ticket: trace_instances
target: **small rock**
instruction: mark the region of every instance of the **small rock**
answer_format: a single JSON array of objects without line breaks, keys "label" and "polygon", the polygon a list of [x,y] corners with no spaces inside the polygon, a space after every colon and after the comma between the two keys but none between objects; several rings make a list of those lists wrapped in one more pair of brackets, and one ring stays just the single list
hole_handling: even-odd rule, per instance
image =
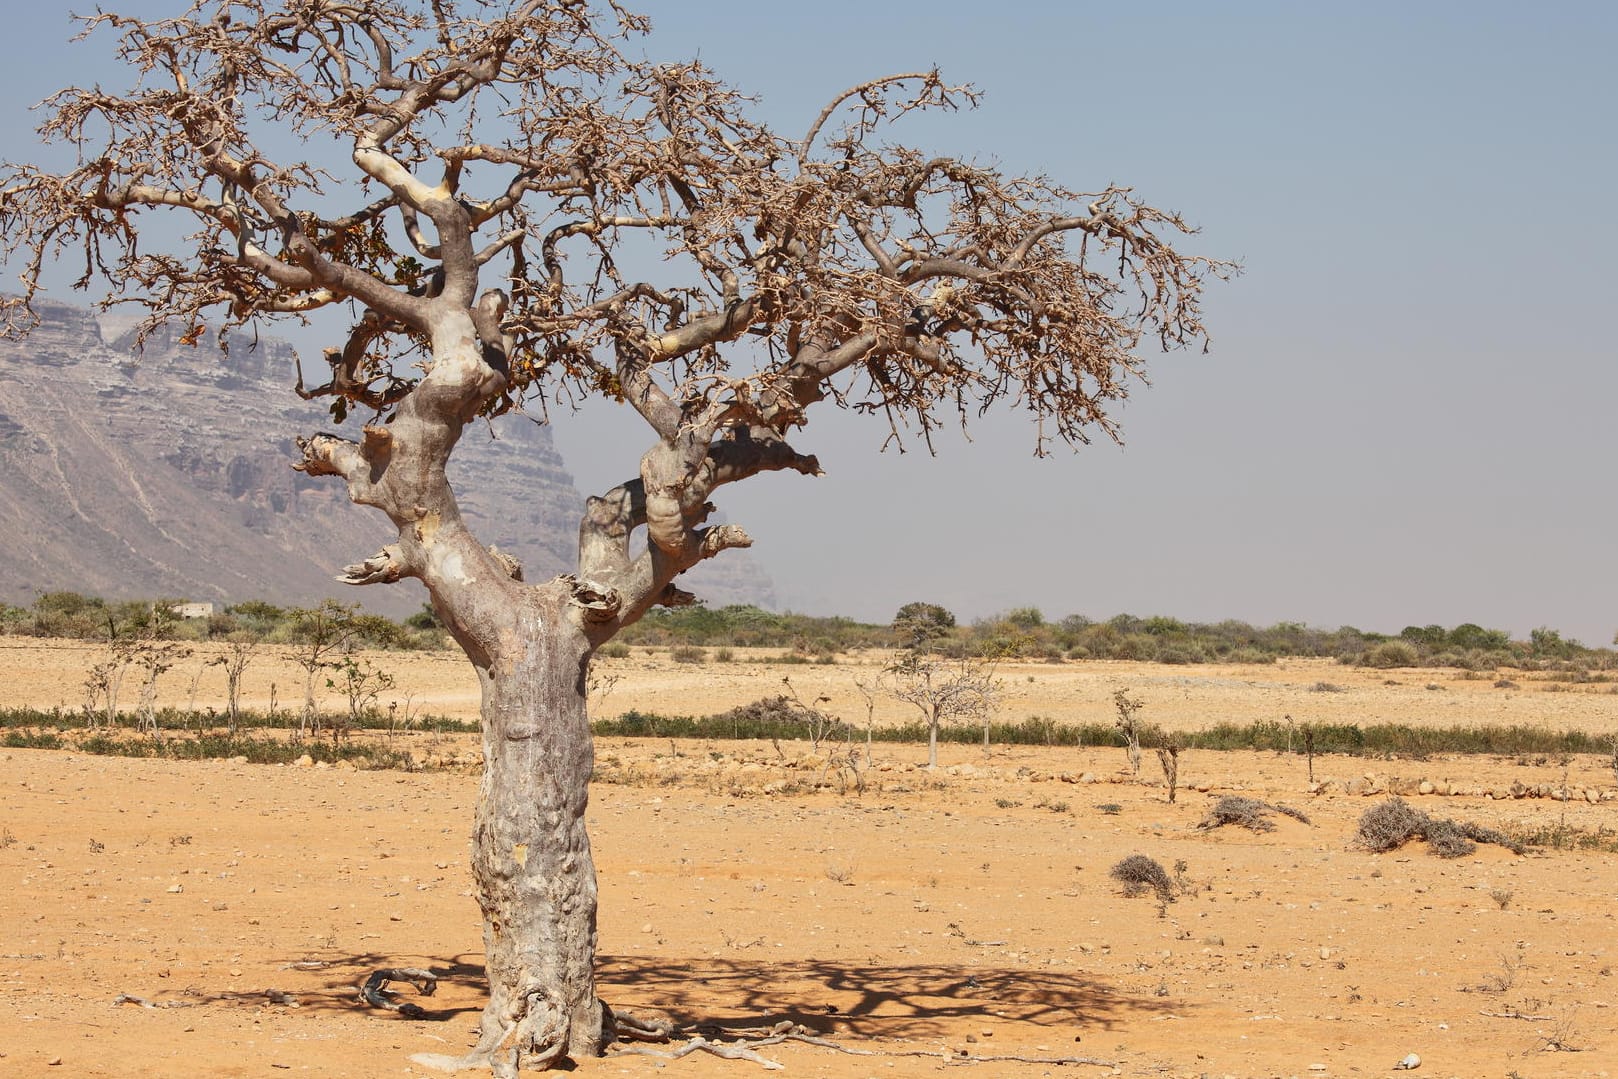
[{"label": "small rock", "polygon": [[169,893],[174,894],[183,893],[183,886],[179,884],[170,885],[166,890]]},{"label": "small rock", "polygon": [[1394,1070],[1414,1070],[1419,1068],[1421,1064],[1421,1059],[1416,1053],[1411,1053],[1406,1056],[1394,1066]]}]

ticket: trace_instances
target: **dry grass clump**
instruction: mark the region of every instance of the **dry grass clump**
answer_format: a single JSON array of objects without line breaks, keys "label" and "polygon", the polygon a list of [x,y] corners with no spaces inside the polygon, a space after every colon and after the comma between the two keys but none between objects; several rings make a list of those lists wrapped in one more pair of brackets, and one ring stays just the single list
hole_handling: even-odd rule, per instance
[{"label": "dry grass clump", "polygon": [[1159,862],[1143,854],[1132,854],[1114,865],[1109,876],[1123,884],[1126,895],[1133,897],[1144,893],[1149,889],[1156,892],[1161,903],[1173,902],[1173,884],[1167,872]]},{"label": "dry grass clump", "polygon": [[1286,805],[1272,804],[1243,796],[1223,796],[1215,803],[1208,815],[1197,827],[1204,829],[1211,829],[1230,824],[1239,825],[1255,832],[1267,832],[1275,830],[1275,823],[1270,818],[1272,814],[1278,812],[1309,825],[1309,819],[1302,811]]},{"label": "dry grass clump", "polygon": [[1356,834],[1359,844],[1374,852],[1390,851],[1413,839],[1425,839],[1435,854],[1445,858],[1458,858],[1474,853],[1479,842],[1501,846],[1519,855],[1526,850],[1521,843],[1499,831],[1472,823],[1432,817],[1412,807],[1401,798],[1393,797],[1367,810],[1362,816]]}]

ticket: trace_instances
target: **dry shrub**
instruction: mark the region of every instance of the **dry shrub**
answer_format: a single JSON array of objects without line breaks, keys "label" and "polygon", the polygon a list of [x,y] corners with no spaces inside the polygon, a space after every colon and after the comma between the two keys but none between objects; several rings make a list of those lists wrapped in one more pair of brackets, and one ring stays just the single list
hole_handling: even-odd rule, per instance
[{"label": "dry shrub", "polygon": [[1224,796],[1217,801],[1205,819],[1199,823],[1198,828],[1211,829],[1234,823],[1255,832],[1266,832],[1274,830],[1275,825],[1269,818],[1274,810],[1268,803],[1242,796]]},{"label": "dry shrub", "polygon": [[1365,848],[1374,852],[1384,852],[1398,848],[1410,839],[1424,836],[1430,819],[1425,814],[1413,809],[1401,798],[1393,797],[1368,809],[1362,816],[1355,837]]},{"label": "dry shrub", "polygon": [[1496,844],[1521,855],[1526,850],[1520,842],[1496,830],[1472,823],[1432,817],[1411,807],[1401,798],[1393,797],[1367,810],[1362,816],[1355,836],[1361,846],[1376,853],[1396,849],[1412,839],[1425,839],[1435,854],[1445,858],[1458,858],[1475,853],[1477,843]]},{"label": "dry shrub", "polygon": [[1312,825],[1310,818],[1301,810],[1295,807],[1282,803],[1276,803],[1273,807],[1276,811],[1300,822],[1306,825]]},{"label": "dry shrub", "polygon": [[1109,876],[1123,884],[1126,896],[1138,896],[1149,889],[1156,892],[1161,903],[1173,902],[1173,884],[1167,872],[1159,862],[1143,854],[1134,854],[1125,858],[1112,867]]}]

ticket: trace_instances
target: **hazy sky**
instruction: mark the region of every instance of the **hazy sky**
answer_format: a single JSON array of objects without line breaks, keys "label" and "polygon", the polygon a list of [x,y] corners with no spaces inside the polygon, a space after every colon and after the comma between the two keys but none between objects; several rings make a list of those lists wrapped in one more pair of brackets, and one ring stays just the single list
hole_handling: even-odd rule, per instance
[{"label": "hazy sky", "polygon": [[[1591,3],[1114,4],[822,2],[790,4],[658,1],[646,53],[669,60],[697,54],[731,82],[760,97],[762,114],[783,131],[800,133],[830,95],[874,75],[933,66],[984,91],[982,108],[897,131],[902,140],[1092,190],[1116,180],[1203,227],[1194,250],[1243,262],[1244,274],[1208,296],[1213,351],[1152,357],[1150,378],[1121,411],[1126,447],[1102,443],[1036,461],[1024,418],[1004,413],[925,454],[875,454],[885,431],[856,417],[817,415],[794,444],[821,457],[826,477],[768,476],[721,491],[721,508],[756,537],[754,550],[791,609],[883,620],[910,599],[943,603],[965,619],[1032,604],[1048,615],[1167,614],[1190,620],[1294,621],[1395,632],[1407,624],[1477,622],[1522,636],[1542,623],[1597,645],[1618,630],[1618,503],[1611,477],[1618,462],[1618,355],[1607,322],[1617,309],[1618,5]],[[11,17],[2,53],[4,157],[24,159],[32,121],[20,107],[66,81],[123,81],[63,47],[64,19],[40,4]],[[603,489],[633,473],[642,433],[598,413],[556,419],[556,437],[583,490]]]}]

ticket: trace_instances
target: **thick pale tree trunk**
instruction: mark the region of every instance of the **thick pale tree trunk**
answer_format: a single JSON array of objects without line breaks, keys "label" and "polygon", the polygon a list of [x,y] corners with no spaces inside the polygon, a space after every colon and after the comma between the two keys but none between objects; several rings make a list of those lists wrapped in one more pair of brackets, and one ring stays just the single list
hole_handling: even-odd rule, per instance
[{"label": "thick pale tree trunk", "polygon": [[428,586],[435,609],[477,670],[481,682],[484,767],[472,841],[472,869],[482,912],[490,999],[483,1015],[477,1047],[465,1058],[422,1056],[417,1061],[450,1070],[492,1065],[498,1076],[600,1054],[609,1035],[610,1014],[596,996],[594,974],[597,899],[595,873],[584,822],[594,753],[586,710],[586,673],[594,643],[585,625],[592,605],[613,607],[572,577],[525,585],[516,566],[481,546],[466,528],[443,470],[463,427],[506,383],[484,361],[465,313],[435,329],[432,369],[400,407],[392,424],[367,426],[359,444],[319,435],[303,442],[306,472],[344,476],[354,501],[383,509],[398,526],[398,540],[364,562],[346,568],[344,579],[361,585],[415,576]]},{"label": "thick pale tree trunk", "polygon": [[585,680],[591,646],[570,615],[570,591],[557,581],[521,592],[516,619],[487,668],[481,668],[484,767],[472,844],[472,866],[482,912],[490,1001],[483,1015],[478,1052],[533,1067],[600,1054],[606,1039],[605,1009],[596,996],[594,974],[597,898],[595,873],[584,822],[594,753],[586,711]]}]

